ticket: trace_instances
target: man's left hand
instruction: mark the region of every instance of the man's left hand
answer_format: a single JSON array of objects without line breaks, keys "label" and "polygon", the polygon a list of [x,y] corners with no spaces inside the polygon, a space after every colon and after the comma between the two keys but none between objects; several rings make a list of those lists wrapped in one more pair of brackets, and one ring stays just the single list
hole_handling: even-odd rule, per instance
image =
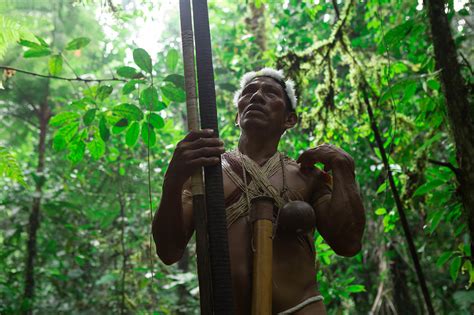
[{"label": "man's left hand", "polygon": [[355,166],[353,158],[346,152],[340,148],[330,144],[324,144],[318,146],[315,148],[307,150],[301,154],[296,163],[300,163],[302,169],[314,169],[314,164],[320,162],[324,164],[324,171],[327,171],[339,168],[344,168],[354,172]]}]

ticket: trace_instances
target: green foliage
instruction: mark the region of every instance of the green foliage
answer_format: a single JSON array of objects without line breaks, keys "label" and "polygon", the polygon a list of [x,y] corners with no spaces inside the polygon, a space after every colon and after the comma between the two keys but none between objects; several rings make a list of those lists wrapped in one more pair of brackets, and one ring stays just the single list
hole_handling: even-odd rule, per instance
[{"label": "green foliage", "polygon": [[2,178],[5,177],[11,179],[11,180],[20,184],[26,188],[29,188],[24,178],[23,173],[20,166],[14,156],[10,153],[6,147],[0,146],[0,174]]},{"label": "green foliage", "polygon": [[63,59],[61,55],[52,55],[49,60],[49,71],[51,75],[58,75],[61,71],[63,67]]},{"label": "green foliage", "polygon": [[65,46],[65,50],[78,50],[83,48],[89,44],[91,40],[89,38],[85,37],[80,37],[72,40]]},{"label": "green foliage", "polygon": [[[26,193],[20,185],[4,185],[0,195],[0,224],[5,227],[0,236],[0,313],[19,314],[23,292],[28,217],[33,197],[41,197],[41,224],[37,234],[36,289],[35,312],[41,314],[60,312],[68,313],[195,314],[199,312],[193,240],[190,244],[189,271],[164,265],[155,259],[151,271],[149,233],[150,218],[149,203],[155,210],[159,202],[162,181],[175,145],[185,135],[184,82],[176,7],[160,17],[164,32],[152,40],[160,45],[147,51],[128,47],[129,43],[141,45],[140,30],[157,7],[145,2],[129,6],[107,3],[100,7],[93,3],[41,2],[30,8],[18,3],[7,14],[0,16],[0,57],[5,56],[5,63],[33,72],[69,77],[98,78],[119,77],[125,81],[106,81],[99,84],[50,80],[19,74],[4,74],[2,81],[5,90],[0,90],[1,140],[10,148],[15,148],[15,157],[0,146],[0,169],[4,181],[21,181],[4,174],[16,169],[14,177],[30,174],[35,183],[41,186],[41,193]],[[403,203],[437,313],[448,314],[471,312],[473,297],[466,289],[474,283],[470,244],[457,189],[456,175],[449,168],[434,164],[428,160],[451,162],[456,168],[455,145],[450,135],[439,74],[436,70],[425,9],[418,11],[412,2],[370,0],[363,2],[349,1],[339,5],[337,18],[334,6],[339,1],[253,1],[256,7],[264,9],[266,50],[261,48],[247,2],[209,1],[220,134],[229,149],[235,148],[240,132],[234,125],[235,111],[232,99],[242,73],[265,66],[281,67],[297,82],[299,125],[286,132],[279,149],[295,159],[305,149],[327,142],[340,146],[355,158],[357,177],[366,207],[367,224],[361,253],[352,258],[339,257],[317,232],[315,238],[317,280],[329,314],[350,314],[383,313],[394,308],[399,314],[396,295],[405,296],[404,304],[421,304],[417,297],[418,283],[413,272],[390,187],[366,112],[362,90],[370,86],[368,93]],[[459,28],[470,12],[468,8],[456,12],[447,4],[457,46],[468,61],[472,58],[470,32]],[[47,103],[49,121],[44,144],[44,172],[37,172],[39,153],[38,108]],[[150,151],[151,202],[148,195],[146,154]],[[109,13],[114,18],[96,21]],[[464,73],[470,76],[468,67],[462,63]]]},{"label": "green foliage", "polygon": [[147,52],[143,49],[139,48],[133,51],[133,58],[136,65],[143,70],[148,73],[152,73],[152,63],[151,58]]}]

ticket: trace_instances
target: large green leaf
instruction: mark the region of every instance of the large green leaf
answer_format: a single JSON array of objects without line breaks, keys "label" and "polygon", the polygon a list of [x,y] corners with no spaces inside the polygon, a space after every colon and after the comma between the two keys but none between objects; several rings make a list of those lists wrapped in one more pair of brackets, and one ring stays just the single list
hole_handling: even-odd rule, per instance
[{"label": "large green leaf", "polygon": [[86,145],[85,144],[82,140],[78,141],[75,141],[71,143],[68,147],[69,151],[69,153],[67,157],[73,164],[75,164],[79,162],[83,159]]},{"label": "large green leaf", "polygon": [[152,125],[145,122],[143,122],[142,125],[141,135],[143,140],[144,144],[150,147],[154,146],[154,145],[156,142],[156,135],[154,129]]},{"label": "large green leaf", "polygon": [[20,39],[18,42],[19,45],[30,48],[39,49],[43,48],[47,48],[38,43],[34,42],[24,39]]},{"label": "large green leaf", "polygon": [[142,48],[138,48],[133,50],[133,58],[136,65],[140,68],[148,73],[152,73],[152,63],[151,58],[147,52]]},{"label": "large green leaf", "polygon": [[158,107],[158,101],[159,103],[157,89],[153,86],[149,86],[141,92],[140,97],[140,105],[144,106],[147,110],[148,109],[152,110]]},{"label": "large green leaf", "polygon": [[381,40],[380,39],[378,50],[379,53],[383,53],[387,50],[390,50],[396,47],[399,47],[400,43],[409,33],[412,29],[415,24],[414,20],[409,20],[389,30]]},{"label": "large green leaf", "polygon": [[99,137],[95,136],[94,137],[88,144],[87,142],[87,147],[93,159],[97,160],[104,155],[105,151],[105,144],[103,140]]},{"label": "large green leaf", "polygon": [[42,47],[40,48],[36,48],[28,50],[23,54],[24,58],[29,58],[42,57],[50,55],[51,53],[50,49]]},{"label": "large green leaf", "polygon": [[179,88],[174,85],[170,84],[166,84],[166,85],[160,88],[164,96],[168,99],[172,101],[179,102],[185,102],[186,98],[186,96],[184,90]]},{"label": "large green leaf", "polygon": [[170,82],[174,84],[175,86],[184,90],[185,88],[185,83],[184,76],[177,74],[170,74],[164,78],[164,81]]},{"label": "large green leaf", "polygon": [[450,267],[450,274],[453,281],[456,281],[459,271],[461,264],[461,258],[460,256],[456,256],[451,262]]},{"label": "large green leaf", "polygon": [[445,181],[443,180],[438,179],[434,179],[430,181],[429,181],[422,185],[417,188],[413,196],[420,196],[425,194],[431,191],[435,188],[445,183]]},{"label": "large green leaf", "polygon": [[82,48],[86,46],[90,43],[91,40],[89,38],[85,37],[80,37],[72,40],[66,45],[65,49],[68,50],[77,50]]},{"label": "large green leaf", "polygon": [[172,72],[174,71],[177,65],[179,58],[179,54],[177,50],[172,48],[172,49],[169,50],[167,55],[166,58],[166,65],[169,71]]},{"label": "large green leaf", "polygon": [[163,119],[160,115],[154,113],[150,113],[148,116],[148,120],[149,122],[154,128],[159,129],[163,128],[165,124],[164,120]]},{"label": "large green leaf", "polygon": [[125,118],[129,120],[136,120],[138,121],[143,119],[143,112],[137,106],[132,104],[125,103],[116,106],[112,108],[112,112],[116,115],[122,118]]},{"label": "large green leaf", "polygon": [[84,125],[89,126],[93,121],[95,117],[96,111],[96,109],[90,109],[84,114],[83,119]]},{"label": "large green leaf", "polygon": [[53,141],[53,149],[58,152],[63,150],[66,148],[67,144],[66,140],[64,138],[61,134],[58,133],[54,136]]},{"label": "large green leaf", "polygon": [[107,85],[103,85],[98,88],[96,93],[97,97],[99,100],[103,100],[109,96],[112,92],[113,90],[112,86]]},{"label": "large green leaf", "polygon": [[62,127],[58,130],[58,133],[61,134],[66,142],[69,143],[79,130],[79,122],[74,122],[67,124]]},{"label": "large green leaf", "polygon": [[61,55],[52,55],[49,59],[48,65],[49,67],[49,71],[51,75],[57,75],[61,72],[63,65],[63,59]]},{"label": "large green leaf", "polygon": [[453,253],[450,251],[443,253],[438,259],[436,263],[437,266],[440,267],[446,263],[451,257]]},{"label": "large green leaf", "polygon": [[80,116],[79,114],[74,112],[62,112],[52,117],[49,122],[50,125],[55,127],[59,127],[69,122],[77,120],[81,117]]},{"label": "large green leaf", "polygon": [[107,141],[110,137],[110,132],[108,127],[106,121],[105,117],[101,117],[99,124],[99,131],[101,138],[103,141]]},{"label": "large green leaf", "polygon": [[133,147],[136,143],[137,142],[140,131],[140,127],[138,122],[133,122],[127,131],[126,136],[126,143],[129,147]]},{"label": "large green leaf", "polygon": [[135,68],[127,66],[124,66],[117,68],[117,73],[119,76],[132,79],[142,76]]},{"label": "large green leaf", "polygon": [[125,94],[129,94],[133,92],[136,88],[138,83],[139,84],[144,84],[147,82],[144,80],[137,79],[133,79],[126,83],[125,83],[122,89],[122,93]]}]

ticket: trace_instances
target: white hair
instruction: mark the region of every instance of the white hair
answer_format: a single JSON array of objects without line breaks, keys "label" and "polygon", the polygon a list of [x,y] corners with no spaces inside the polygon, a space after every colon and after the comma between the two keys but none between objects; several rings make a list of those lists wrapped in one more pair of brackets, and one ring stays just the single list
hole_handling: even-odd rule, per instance
[{"label": "white hair", "polygon": [[278,81],[283,83],[285,91],[290,101],[291,108],[296,111],[297,99],[294,86],[295,86],[294,80],[288,79],[286,81],[282,70],[276,70],[272,68],[264,68],[258,71],[252,71],[244,74],[240,82],[240,88],[235,92],[234,97],[234,104],[237,106],[238,101],[244,88],[248,84],[253,80],[258,77],[270,77]]}]

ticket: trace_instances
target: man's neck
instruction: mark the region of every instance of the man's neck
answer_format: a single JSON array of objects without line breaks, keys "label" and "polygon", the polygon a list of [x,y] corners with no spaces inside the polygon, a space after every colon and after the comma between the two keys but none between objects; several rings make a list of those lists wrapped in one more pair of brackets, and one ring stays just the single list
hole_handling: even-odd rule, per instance
[{"label": "man's neck", "polygon": [[279,141],[281,136],[276,136],[270,137],[266,135],[259,134],[261,135],[254,134],[250,135],[243,130],[239,140],[238,147],[239,151],[247,156],[256,162],[256,163],[261,164],[265,162],[276,153],[278,146]]}]

